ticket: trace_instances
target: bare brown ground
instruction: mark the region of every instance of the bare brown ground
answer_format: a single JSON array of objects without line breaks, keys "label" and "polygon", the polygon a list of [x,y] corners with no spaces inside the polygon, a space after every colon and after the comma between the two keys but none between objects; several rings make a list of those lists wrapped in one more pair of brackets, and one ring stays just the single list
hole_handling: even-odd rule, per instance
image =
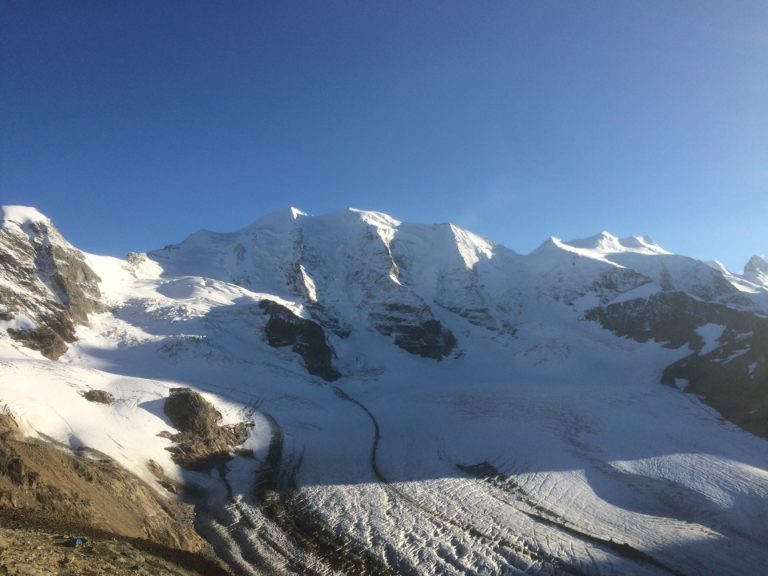
[{"label": "bare brown ground", "polygon": [[[23,438],[12,418],[0,415],[0,575],[60,575],[83,574],[120,576],[124,574],[145,574],[155,576],[200,574],[214,576],[230,574],[216,559],[209,546],[193,529],[191,508],[181,503],[172,495],[164,497],[109,459],[100,455],[79,456],[44,442]],[[74,548],[65,545],[73,536],[85,536],[88,540],[87,545]]]}]

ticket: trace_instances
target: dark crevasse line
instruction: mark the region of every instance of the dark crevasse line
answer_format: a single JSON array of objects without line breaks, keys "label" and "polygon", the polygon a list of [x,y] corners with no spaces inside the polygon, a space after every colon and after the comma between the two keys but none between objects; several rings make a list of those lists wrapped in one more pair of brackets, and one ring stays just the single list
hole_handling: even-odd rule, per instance
[{"label": "dark crevasse line", "polygon": [[[540,550],[533,550],[505,539],[492,536],[483,532],[476,527],[464,525],[435,511],[424,506],[407,494],[395,487],[385,476],[378,465],[378,450],[381,438],[380,426],[375,416],[364,404],[350,396],[338,387],[334,386],[333,390],[341,398],[356,405],[365,412],[371,421],[374,431],[374,439],[372,443],[370,459],[373,472],[376,477],[388,491],[405,503],[439,522],[446,524],[466,533],[474,539],[490,544],[496,547],[505,547],[522,556],[527,557],[530,561],[544,563],[564,574],[570,574],[574,576],[587,576],[576,567],[568,564],[559,559]],[[516,566],[511,567],[522,574],[530,567],[518,561]],[[506,560],[511,561],[508,557],[504,556]]]},{"label": "dark crevasse line", "polygon": [[[401,574],[388,566],[380,559],[362,547],[336,533],[312,508],[311,504],[301,494],[296,485],[295,477],[302,462],[296,464],[288,477],[281,478],[284,442],[282,429],[272,415],[266,414],[272,435],[265,463],[255,485],[254,494],[264,513],[271,520],[302,550],[322,563],[333,571],[351,575],[370,576],[397,576]],[[300,563],[283,549],[274,548],[297,574],[313,576],[323,576],[327,571],[320,572],[306,563]]]},{"label": "dark crevasse line", "polygon": [[608,549],[633,562],[650,565],[675,576],[686,576],[685,574],[661,562],[644,552],[628,544],[605,539],[582,531],[572,526],[568,526],[566,519],[535,502],[526,491],[510,478],[502,473],[487,461],[474,465],[457,465],[458,469],[468,475],[486,482],[498,489],[507,492],[520,499],[531,508],[532,512],[522,511],[526,516],[539,523],[559,530],[571,536],[588,543]]}]

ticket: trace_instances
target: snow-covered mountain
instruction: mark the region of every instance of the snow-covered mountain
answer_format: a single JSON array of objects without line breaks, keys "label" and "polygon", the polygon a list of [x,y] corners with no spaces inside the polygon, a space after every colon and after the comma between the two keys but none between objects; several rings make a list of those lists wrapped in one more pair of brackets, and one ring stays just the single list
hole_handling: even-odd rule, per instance
[{"label": "snow-covered mountain", "polygon": [[[196,505],[196,527],[238,574],[756,574],[768,559],[768,305],[768,262],[754,256],[739,276],[720,266],[669,253],[647,237],[617,238],[606,232],[574,242],[551,238],[525,256],[451,224],[413,225],[380,213],[352,209],[313,217],[294,208],[265,217],[234,233],[197,232],[179,244],[121,259],[83,254],[66,242],[48,219],[32,209],[5,206],[0,234],[0,401],[27,434],[105,453],[173,500],[175,491]],[[171,410],[183,399],[188,411]]]}]

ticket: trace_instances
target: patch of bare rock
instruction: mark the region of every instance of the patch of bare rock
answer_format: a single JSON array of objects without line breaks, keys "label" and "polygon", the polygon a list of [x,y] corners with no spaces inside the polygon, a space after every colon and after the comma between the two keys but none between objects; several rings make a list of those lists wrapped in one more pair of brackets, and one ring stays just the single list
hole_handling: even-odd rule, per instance
[{"label": "patch of bare rock", "polygon": [[[171,496],[165,498],[107,457],[91,453],[86,457],[38,440],[25,438],[11,416],[0,415],[0,575],[84,574],[223,575],[228,573],[216,559],[210,547],[194,530],[192,509]],[[65,541],[74,536],[88,537],[88,545],[69,549]]]}]

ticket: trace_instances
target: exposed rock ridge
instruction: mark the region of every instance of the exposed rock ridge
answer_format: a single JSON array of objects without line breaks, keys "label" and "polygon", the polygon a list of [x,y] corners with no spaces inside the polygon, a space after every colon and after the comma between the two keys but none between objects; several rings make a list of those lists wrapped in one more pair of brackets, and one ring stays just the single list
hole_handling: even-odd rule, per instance
[{"label": "exposed rock ridge", "polygon": [[223,416],[202,395],[188,388],[173,388],[164,404],[164,412],[179,433],[170,437],[177,444],[169,449],[176,463],[186,468],[206,471],[216,466],[220,467],[231,458],[230,454],[247,439],[247,424],[219,425]]},{"label": "exposed rock ridge", "polygon": [[259,306],[270,316],[265,328],[268,343],[274,347],[282,347],[291,346],[293,351],[301,356],[308,372],[329,381],[336,381],[342,375],[332,366],[333,350],[327,342],[325,333],[320,325],[316,322],[299,317],[286,307],[269,300],[262,300]]},{"label": "exposed rock ridge", "polygon": [[104,310],[98,285],[101,280],[86,263],[83,254],[68,243],[49,220],[21,222],[6,221],[0,232],[0,321],[4,321],[6,333],[25,346],[39,351],[48,358],[57,359],[75,339],[75,324],[87,322],[88,314]]}]

